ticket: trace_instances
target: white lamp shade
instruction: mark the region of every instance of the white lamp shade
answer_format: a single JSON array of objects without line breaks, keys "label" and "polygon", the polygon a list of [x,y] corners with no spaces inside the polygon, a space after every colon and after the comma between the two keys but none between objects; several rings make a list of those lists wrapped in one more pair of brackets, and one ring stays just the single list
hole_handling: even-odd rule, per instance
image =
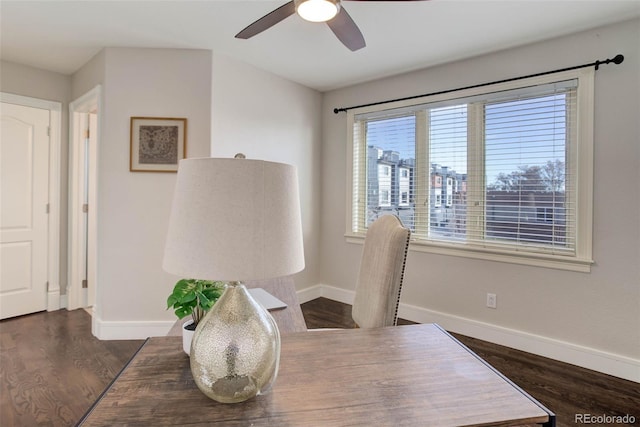
[{"label": "white lamp shade", "polygon": [[296,167],[287,164],[245,159],[200,158],[180,160],[165,250],[163,267],[167,272],[190,278],[229,281],[257,280],[285,276],[301,271],[305,267],[300,210],[298,181]]}]

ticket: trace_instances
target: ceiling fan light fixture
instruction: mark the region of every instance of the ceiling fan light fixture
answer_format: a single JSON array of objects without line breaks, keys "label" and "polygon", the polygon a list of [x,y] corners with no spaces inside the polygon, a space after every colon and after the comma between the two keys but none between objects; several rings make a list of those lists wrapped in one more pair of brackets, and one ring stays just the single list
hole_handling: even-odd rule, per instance
[{"label": "ceiling fan light fixture", "polygon": [[308,21],[315,22],[325,22],[330,20],[336,16],[340,9],[339,0],[295,0],[296,11],[300,17]]}]

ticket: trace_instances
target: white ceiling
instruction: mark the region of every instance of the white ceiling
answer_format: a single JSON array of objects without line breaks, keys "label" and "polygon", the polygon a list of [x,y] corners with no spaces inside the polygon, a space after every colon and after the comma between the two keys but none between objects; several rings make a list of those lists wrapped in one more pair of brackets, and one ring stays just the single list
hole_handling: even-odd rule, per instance
[{"label": "white ceiling", "polygon": [[[249,40],[234,39],[234,35],[244,27],[288,0],[119,1],[18,1],[0,0],[0,59],[71,75],[104,47],[131,47],[208,49],[225,54],[309,87],[324,91],[403,72],[444,63],[546,39],[640,16],[640,0],[492,0],[436,0],[417,2],[382,1],[342,1],[344,6],[361,30],[368,44],[364,49],[352,53],[340,43],[326,25],[307,22],[295,15]],[[590,60],[605,58],[584,58]]]}]

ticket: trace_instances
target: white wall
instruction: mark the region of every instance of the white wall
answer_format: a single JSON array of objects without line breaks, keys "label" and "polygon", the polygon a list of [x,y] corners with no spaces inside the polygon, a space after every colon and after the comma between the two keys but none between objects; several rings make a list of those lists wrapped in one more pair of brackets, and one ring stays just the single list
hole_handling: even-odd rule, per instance
[{"label": "white wall", "polygon": [[60,249],[59,282],[61,293],[65,293],[67,281],[67,222],[68,190],[67,186],[68,154],[68,106],[70,99],[71,77],[65,75],[5,61],[0,61],[0,91],[13,94],[52,101],[60,102],[62,106],[61,117],[62,115],[60,149]]},{"label": "white wall", "polygon": [[298,290],[318,284],[320,189],[320,177],[321,117],[322,95],[318,92],[221,54],[213,54],[213,82],[212,135],[211,152],[213,157],[232,157],[240,151],[250,158],[288,163],[298,166],[306,266],[305,270],[294,277]]},{"label": "white wall", "polygon": [[72,75],[71,82],[71,88],[72,102],[76,100],[94,88],[99,84],[105,84],[106,63],[106,49],[103,49],[95,55],[91,59]]},{"label": "white wall", "polygon": [[98,174],[98,279],[93,333],[101,339],[135,338],[164,334],[175,318],[172,312],[165,310],[166,298],[177,278],[164,272],[161,267],[167,226],[176,175],[163,173],[129,173],[129,120],[131,116],[184,117],[188,118],[187,157],[231,156],[242,151],[249,157],[290,163],[298,166],[299,171],[307,269],[294,277],[299,288],[317,284],[319,220],[321,117],[321,94],[223,55],[213,55],[210,51],[187,50],[106,48],[73,76],[73,95],[78,97],[100,83],[103,89]]},{"label": "white wall", "polygon": [[145,336],[161,333],[175,320],[173,313],[165,310],[167,297],[177,278],[162,271],[163,251],[176,174],[129,172],[130,118],[134,116],[187,118],[187,157],[204,157],[209,156],[211,104],[211,51],[202,50],[107,48],[75,75],[74,95],[79,96],[100,82],[103,89],[103,103],[101,113],[101,131],[98,150],[98,212],[96,309],[94,319],[94,333],[100,338],[133,338],[139,334]]},{"label": "white wall", "polygon": [[[579,273],[415,252],[409,253],[402,299],[404,314],[420,321],[437,321],[451,329],[602,370],[640,380],[640,177],[639,119],[640,115],[640,66],[639,59],[640,21],[636,20],[544,42],[325,93],[323,113],[321,256],[320,267],[322,284],[353,291],[362,246],[345,242],[346,158],[347,131],[345,114],[333,115],[333,108],[420,94],[524,75],[611,58],[620,52],[626,56],[623,65],[605,65],[596,73],[594,229],[594,264],[590,274]],[[497,293],[499,309],[493,310],[485,307],[486,292]],[[583,353],[590,361],[581,360]]]}]

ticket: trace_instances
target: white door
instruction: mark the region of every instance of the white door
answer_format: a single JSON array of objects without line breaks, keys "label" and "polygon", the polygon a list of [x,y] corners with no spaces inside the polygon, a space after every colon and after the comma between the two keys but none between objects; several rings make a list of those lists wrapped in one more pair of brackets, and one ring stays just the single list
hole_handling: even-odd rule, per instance
[{"label": "white door", "polygon": [[50,114],[48,110],[17,105],[2,102],[0,108],[0,318],[6,318],[30,313],[47,309],[48,217],[49,138],[48,133]]}]

